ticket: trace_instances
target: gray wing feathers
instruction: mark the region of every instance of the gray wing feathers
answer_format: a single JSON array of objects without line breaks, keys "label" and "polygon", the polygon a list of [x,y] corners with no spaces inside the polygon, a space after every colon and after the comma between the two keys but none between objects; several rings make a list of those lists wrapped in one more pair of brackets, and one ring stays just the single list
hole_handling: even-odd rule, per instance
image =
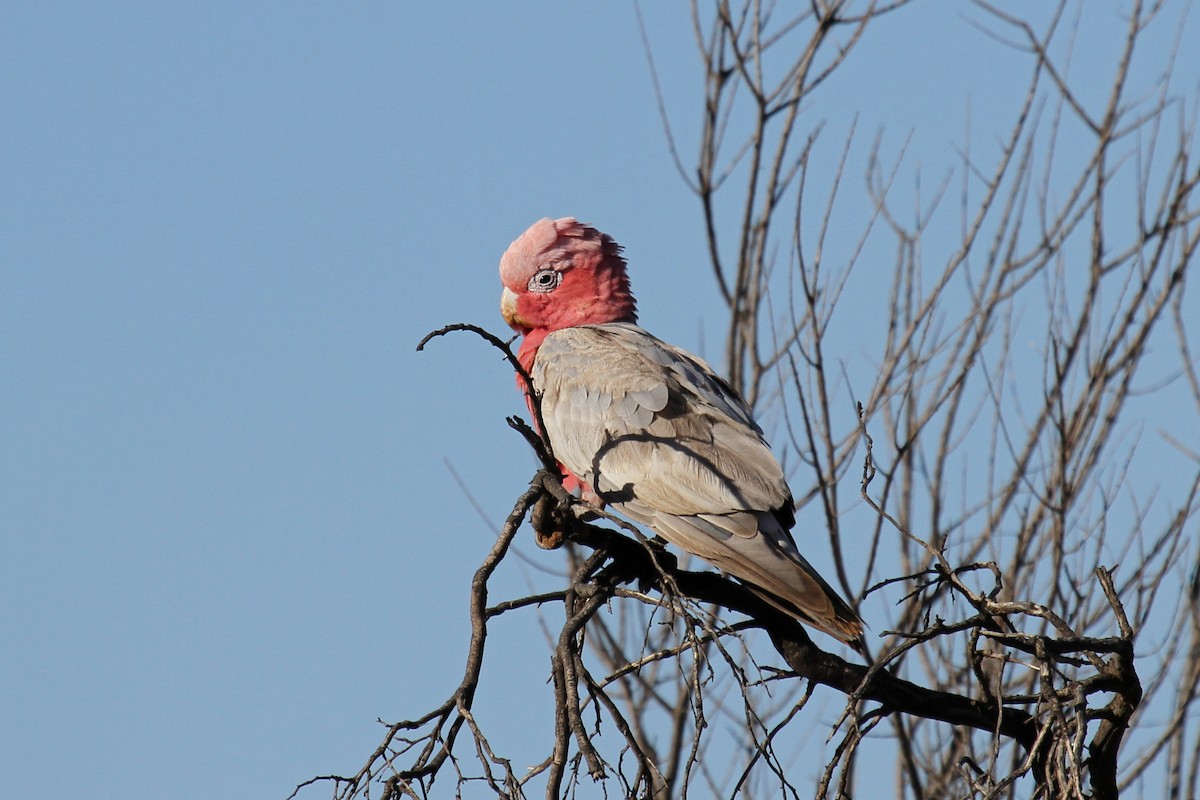
[{"label": "gray wing feathers", "polygon": [[782,471],[744,405],[698,359],[664,344],[634,325],[618,323],[565,329],[549,334],[539,349],[533,372],[534,385],[542,392],[542,413],[557,459],[601,494],[630,491],[660,511],[681,514],[771,510],[792,501]]},{"label": "gray wing feathers", "polygon": [[665,344],[631,323],[566,328],[549,334],[539,348],[532,377],[542,396],[542,416],[557,459],[616,510],[656,531],[667,540],[743,580],[772,604],[843,640],[851,641],[862,632],[856,616],[801,555],[789,533],[773,512],[785,508],[790,517],[791,496],[780,467],[744,403],[698,358]]},{"label": "gray wing feathers", "polygon": [[657,383],[648,389],[631,391],[623,395],[616,401],[614,411],[620,417],[632,428],[649,428],[654,420],[655,414],[663,410],[667,404],[669,393],[666,383]]}]

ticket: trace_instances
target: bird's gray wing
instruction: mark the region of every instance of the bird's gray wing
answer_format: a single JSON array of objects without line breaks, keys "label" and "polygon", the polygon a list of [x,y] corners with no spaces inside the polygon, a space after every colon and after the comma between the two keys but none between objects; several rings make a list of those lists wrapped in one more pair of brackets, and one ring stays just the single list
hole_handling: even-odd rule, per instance
[{"label": "bird's gray wing", "polygon": [[568,328],[548,334],[537,352],[532,378],[541,396],[543,420],[556,457],[603,501],[633,520],[646,524],[669,541],[762,590],[777,605],[845,641],[856,637],[861,630],[856,616],[800,554],[788,530],[793,521],[791,496],[781,469],[744,402],[699,358],[665,344],[634,324],[616,323]]}]

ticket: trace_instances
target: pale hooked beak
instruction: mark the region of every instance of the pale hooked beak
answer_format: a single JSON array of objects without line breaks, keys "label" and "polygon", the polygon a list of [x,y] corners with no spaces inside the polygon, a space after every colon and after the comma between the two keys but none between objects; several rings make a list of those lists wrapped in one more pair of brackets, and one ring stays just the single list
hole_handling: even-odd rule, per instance
[{"label": "pale hooked beak", "polygon": [[503,290],[501,298],[500,309],[505,322],[514,329],[523,332],[529,329],[528,325],[519,316],[517,312],[517,306],[518,296],[506,286]]}]

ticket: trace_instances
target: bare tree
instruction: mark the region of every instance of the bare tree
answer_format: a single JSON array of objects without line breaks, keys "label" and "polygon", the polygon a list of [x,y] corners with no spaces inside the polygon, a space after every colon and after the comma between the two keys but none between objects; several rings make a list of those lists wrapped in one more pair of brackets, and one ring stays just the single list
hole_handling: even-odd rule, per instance
[{"label": "bare tree", "polygon": [[[987,153],[963,146],[957,171],[931,194],[898,201],[902,159],[886,164],[880,138],[870,150],[859,200],[851,203],[852,138],[843,148],[832,186],[809,183],[820,130],[800,112],[861,41],[907,3],[812,2],[800,12],[752,1],[718,3],[692,9],[707,91],[697,160],[689,167],[663,113],[679,172],[700,201],[716,287],[730,312],[724,352],[729,380],[776,426],[775,447],[787,454],[800,510],[825,525],[841,590],[864,606],[875,633],[868,665],[822,651],[801,628],[734,582],[708,571],[693,571],[627,524],[580,513],[529,425],[512,420],[546,464],[519,498],[470,588],[471,646],[461,686],[425,716],[393,724],[357,774],[312,779],[332,782],[334,797],[421,797],[477,782],[503,797],[572,795],[597,781],[609,796],[852,796],[866,769],[878,774],[884,752],[903,796],[917,798],[1112,798],[1128,787],[1173,798],[1198,796],[1200,739],[1195,730],[1200,663],[1200,568],[1195,533],[1200,497],[1200,386],[1195,361],[1197,304],[1185,297],[1200,234],[1195,93],[1180,100],[1169,88],[1177,51],[1154,53],[1162,77],[1148,85],[1134,80],[1134,55],[1151,25],[1173,25],[1181,11],[1169,2],[1133,2],[1104,101],[1090,102],[1068,77],[1075,15],[1110,11],[1063,2],[1037,24],[980,1],[969,7],[978,26],[1026,59],[1029,81],[1010,128]],[[553,746],[539,765],[517,771],[472,716],[491,619],[548,605],[562,606],[548,643],[555,702]],[[495,602],[488,582],[528,517],[542,547],[565,545],[570,567],[560,591]],[[837,689],[846,702],[815,785],[792,769],[817,684]],[[865,306],[873,321],[859,341],[871,364],[868,373],[832,355],[831,330]],[[829,234],[841,203],[859,212],[859,239],[834,242]],[[867,251],[891,253],[889,281],[861,263]],[[873,286],[876,305],[845,301],[859,281]],[[1177,454],[1173,469],[1158,467],[1167,449]],[[957,230],[951,247],[933,230]]]}]

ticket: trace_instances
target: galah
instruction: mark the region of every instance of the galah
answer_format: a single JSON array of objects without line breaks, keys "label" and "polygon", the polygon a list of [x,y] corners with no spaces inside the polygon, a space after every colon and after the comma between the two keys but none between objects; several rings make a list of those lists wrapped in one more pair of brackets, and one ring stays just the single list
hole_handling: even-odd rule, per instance
[{"label": "galah", "polygon": [[[849,644],[859,643],[863,628],[859,617],[801,555],[789,531],[795,523],[793,499],[782,470],[744,400],[700,358],[661,341],[637,325],[636,308],[620,246],[610,237],[570,217],[537,221],[511,244],[501,259],[502,313],[507,323],[524,337],[517,355],[539,394],[544,433],[570,487],[577,483],[583,498],[653,529],[663,539],[733,575],[774,606]],[[527,396],[531,387],[517,379]]]}]

